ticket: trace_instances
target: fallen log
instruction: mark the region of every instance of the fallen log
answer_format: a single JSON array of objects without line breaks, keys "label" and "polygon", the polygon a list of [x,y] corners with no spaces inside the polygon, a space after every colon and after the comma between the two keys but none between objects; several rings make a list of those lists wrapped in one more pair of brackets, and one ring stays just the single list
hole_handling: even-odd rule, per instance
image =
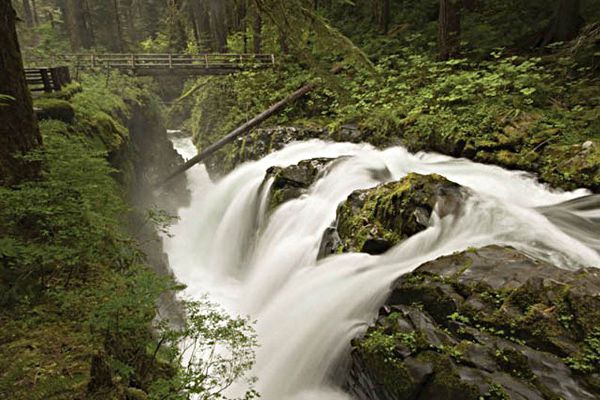
[{"label": "fallen log", "polygon": [[[214,153],[260,124],[283,109],[289,104],[294,102],[315,89],[318,86],[314,83],[308,83],[297,90],[282,100],[272,105],[265,111],[245,123],[229,133],[223,138],[217,142],[209,146],[205,149],[172,172],[166,179],[159,183],[159,186],[168,182],[180,174],[186,171],[195,165],[201,162]],[[337,67],[330,71],[335,74],[339,73],[343,68]]]}]

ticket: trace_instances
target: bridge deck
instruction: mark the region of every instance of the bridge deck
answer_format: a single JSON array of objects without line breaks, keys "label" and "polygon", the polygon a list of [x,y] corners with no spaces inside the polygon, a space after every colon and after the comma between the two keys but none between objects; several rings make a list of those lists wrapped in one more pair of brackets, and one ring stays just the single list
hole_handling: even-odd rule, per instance
[{"label": "bridge deck", "polygon": [[200,54],[196,55],[180,54],[67,54],[55,57],[60,61],[68,63],[79,69],[113,69],[128,70],[140,75],[182,74],[191,75],[214,75],[227,74],[241,70],[272,67],[275,63],[275,57],[271,54]]}]

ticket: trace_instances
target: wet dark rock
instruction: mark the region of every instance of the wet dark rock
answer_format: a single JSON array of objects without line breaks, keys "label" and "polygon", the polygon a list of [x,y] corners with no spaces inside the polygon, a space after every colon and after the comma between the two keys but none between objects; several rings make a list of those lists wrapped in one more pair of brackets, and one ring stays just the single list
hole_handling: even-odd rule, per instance
[{"label": "wet dark rock", "polygon": [[330,166],[336,159],[328,158],[316,158],[314,159],[301,161],[300,163],[286,167],[272,167],[267,170],[265,180],[273,180],[270,191],[269,209],[273,209],[288,201],[299,197],[305,193],[323,174],[325,174]]},{"label": "wet dark rock", "polygon": [[[445,256],[422,265],[413,272],[402,276],[393,284],[392,291],[376,322],[363,335],[352,342],[352,358],[347,388],[361,399],[389,400],[426,399],[462,400],[467,399],[541,399],[590,400],[600,398],[600,387],[598,378],[600,354],[600,326],[598,312],[600,305],[600,280],[596,269],[565,270],[535,259],[509,247],[490,246]],[[416,378],[411,372],[415,365],[423,372]]]},{"label": "wet dark rock", "polygon": [[371,189],[354,191],[340,206],[337,213],[337,232],[343,245],[337,251],[346,252],[363,252],[374,255],[383,253],[407,238],[427,228],[433,211],[436,206],[440,217],[458,213],[463,202],[466,191],[457,184],[449,181],[440,175],[421,175],[412,173],[399,181],[383,184]]}]

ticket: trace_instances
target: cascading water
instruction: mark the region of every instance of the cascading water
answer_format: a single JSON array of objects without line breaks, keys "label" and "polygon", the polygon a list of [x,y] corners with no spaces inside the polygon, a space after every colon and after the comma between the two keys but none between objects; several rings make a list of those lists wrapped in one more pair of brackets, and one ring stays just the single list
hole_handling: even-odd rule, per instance
[{"label": "cascading water", "polygon": [[[234,313],[249,314],[256,320],[260,344],[254,372],[259,380],[258,391],[267,400],[334,400],[351,398],[335,386],[336,368],[344,359],[351,339],[362,331],[385,299],[390,285],[397,277],[432,259],[471,247],[499,244],[510,245],[528,254],[566,268],[582,265],[600,266],[600,242],[596,236],[600,215],[597,197],[578,200],[589,193],[583,190],[567,193],[551,191],[526,174],[434,154],[410,154],[400,146],[381,151],[367,145],[310,141],[293,144],[256,162],[244,164],[216,184],[211,184],[202,166],[188,172],[193,195],[191,207],[180,211],[181,222],[173,228],[174,238],[166,243],[171,265],[178,279],[188,285],[187,296],[198,297],[206,293]],[[398,180],[410,172],[425,174],[437,173],[470,189],[472,193],[459,215],[440,218],[434,213],[428,229],[410,238],[383,255],[347,254],[332,256],[318,262],[317,255],[324,230],[334,221],[337,207],[352,191],[375,186],[383,181]],[[267,216],[265,207],[269,188],[264,182],[265,172],[271,166],[287,166],[311,158],[348,156],[337,163],[302,197],[285,203]],[[189,140],[179,139],[174,143],[184,156],[192,156],[195,151]]]}]

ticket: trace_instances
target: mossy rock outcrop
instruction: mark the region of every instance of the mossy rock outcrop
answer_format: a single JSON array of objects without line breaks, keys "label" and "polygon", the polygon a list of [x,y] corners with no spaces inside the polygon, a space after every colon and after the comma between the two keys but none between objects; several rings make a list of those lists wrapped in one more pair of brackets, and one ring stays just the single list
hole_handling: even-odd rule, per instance
[{"label": "mossy rock outcrop", "polygon": [[52,98],[41,98],[34,101],[34,108],[38,120],[58,120],[70,124],[74,121],[75,115],[75,111],[72,105],[67,100]]},{"label": "mossy rock outcrop", "polygon": [[[275,151],[282,149],[288,144],[295,141],[304,141],[314,139],[328,140],[328,131],[325,129],[318,129],[298,127],[270,127],[253,130],[251,134],[240,137],[231,144],[208,159],[205,165],[210,175],[215,176],[224,175],[230,172],[242,163],[249,161],[258,160]],[[202,148],[212,144],[208,142],[197,143]]]},{"label": "mossy rock outcrop", "polygon": [[[433,211],[436,206],[441,217],[458,212],[463,201],[466,191],[456,184],[439,175],[422,175],[411,173],[399,181],[387,183],[372,189],[355,191],[339,206],[337,213],[337,232],[340,242],[336,251],[351,252],[363,252],[371,254],[380,254],[409,237],[427,228]],[[332,241],[327,236],[323,242]],[[333,234],[329,232],[325,236]]]},{"label": "mossy rock outcrop", "polygon": [[[395,145],[394,138],[399,141],[411,151],[433,151],[456,157],[463,157],[479,162],[498,165],[508,169],[529,171],[536,174],[540,180],[553,186],[568,190],[587,188],[596,193],[600,192],[600,144],[598,124],[598,111],[593,111],[580,122],[584,124],[577,127],[549,127],[543,115],[534,112],[519,114],[513,117],[508,117],[496,110],[490,110],[489,116],[498,115],[487,122],[473,121],[471,116],[463,116],[463,119],[445,121],[446,125],[457,124],[466,128],[449,134],[441,132],[444,121],[437,120],[435,124],[427,124],[428,129],[421,125],[407,122],[400,136],[396,138],[396,132],[390,133],[386,145]],[[589,125],[596,127],[593,134],[587,136],[576,133]],[[368,136],[365,141],[373,142]]]},{"label": "mossy rock outcrop", "polygon": [[336,159],[328,158],[316,158],[314,159],[301,161],[300,163],[286,167],[280,167],[276,166],[268,169],[265,178],[266,181],[273,179],[270,189],[269,204],[269,209],[272,210],[284,203],[290,200],[297,198],[306,193],[309,188],[326,172]]},{"label": "mossy rock outcrop", "polygon": [[352,361],[348,384],[349,390],[362,400],[403,400],[407,399],[454,400],[504,399],[543,400],[565,399],[590,400],[600,398],[600,271],[592,269],[565,270],[527,256],[511,247],[490,246],[446,256],[425,264],[397,281],[376,323],[352,343]]}]

